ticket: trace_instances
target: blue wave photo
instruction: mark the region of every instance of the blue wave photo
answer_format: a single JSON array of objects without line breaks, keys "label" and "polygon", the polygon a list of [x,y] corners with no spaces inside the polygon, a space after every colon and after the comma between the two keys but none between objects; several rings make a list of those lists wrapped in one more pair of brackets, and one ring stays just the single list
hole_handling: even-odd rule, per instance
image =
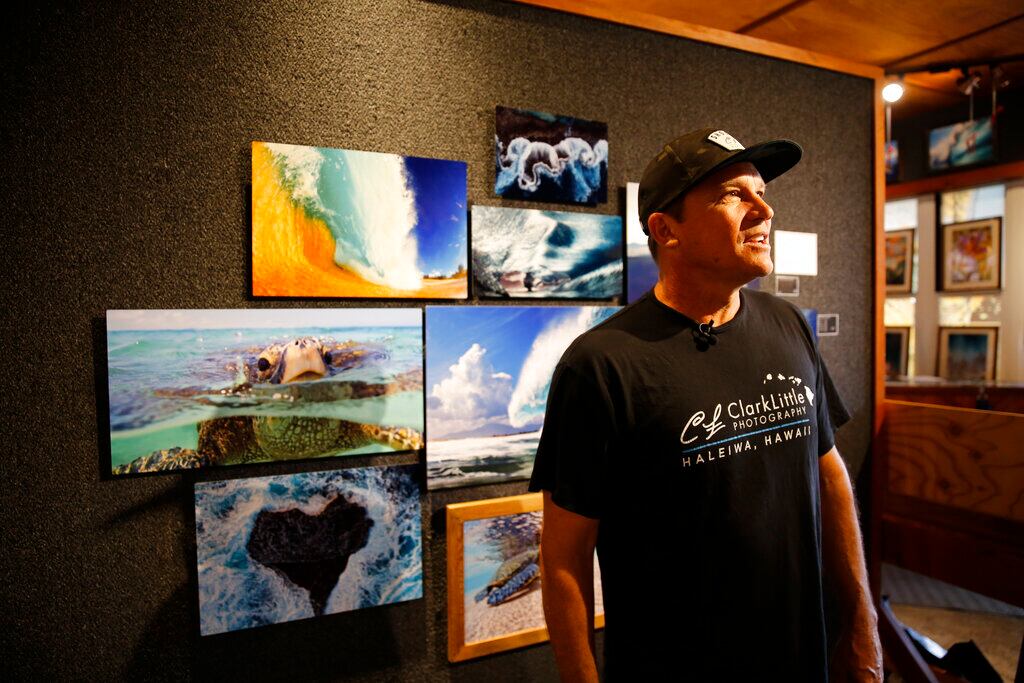
[{"label": "blue wave photo", "polygon": [[496,112],[495,156],[496,164],[495,193],[501,197],[561,203],[594,204],[607,201],[608,147],[607,124],[548,113],[498,106]]},{"label": "blue wave photo", "polygon": [[422,552],[419,488],[414,465],[382,468],[372,467],[201,483],[195,485],[197,560],[201,635],[210,635],[422,598]]},{"label": "blue wave photo", "polygon": [[622,222],[620,216],[480,206],[472,208],[472,253],[476,296],[495,298],[577,298],[608,299],[622,295]]},{"label": "blue wave photo", "polygon": [[580,334],[613,315],[617,307],[443,306],[427,308],[427,450],[428,488],[433,489],[511,481],[530,477],[538,443],[553,371],[563,352]]}]

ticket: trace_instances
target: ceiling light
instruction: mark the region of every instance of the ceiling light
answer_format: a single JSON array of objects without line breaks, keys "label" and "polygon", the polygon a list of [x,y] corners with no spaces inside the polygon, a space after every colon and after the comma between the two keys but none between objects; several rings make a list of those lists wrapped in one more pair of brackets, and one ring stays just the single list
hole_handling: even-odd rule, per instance
[{"label": "ceiling light", "polygon": [[881,93],[884,100],[890,103],[894,103],[901,99],[904,93],[904,88],[902,84],[898,82],[891,82],[884,86]]},{"label": "ceiling light", "polygon": [[965,95],[970,95],[980,86],[981,80],[981,74],[976,72],[968,72],[963,68],[963,76],[957,80],[957,88]]}]

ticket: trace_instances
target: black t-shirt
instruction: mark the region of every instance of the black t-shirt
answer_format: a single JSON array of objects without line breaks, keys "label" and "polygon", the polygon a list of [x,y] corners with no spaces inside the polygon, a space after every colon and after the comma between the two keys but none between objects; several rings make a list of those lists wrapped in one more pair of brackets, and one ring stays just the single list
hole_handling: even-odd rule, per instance
[{"label": "black t-shirt", "polygon": [[577,339],[564,354],[554,373],[530,491],[548,490],[559,506],[600,521],[597,545],[605,605],[605,673],[610,680],[744,680],[826,681],[827,663],[821,575],[818,458],[834,446],[833,430],[849,420],[799,309],[769,294],[743,289],[737,316],[716,329],[715,345],[700,344],[695,322],[648,294]]}]

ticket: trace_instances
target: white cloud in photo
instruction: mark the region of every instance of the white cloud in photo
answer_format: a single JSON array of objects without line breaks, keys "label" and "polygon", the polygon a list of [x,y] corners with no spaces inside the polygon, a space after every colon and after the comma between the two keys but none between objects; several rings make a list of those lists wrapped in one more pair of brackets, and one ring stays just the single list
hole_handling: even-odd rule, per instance
[{"label": "white cloud in photo", "polygon": [[428,415],[430,438],[442,438],[448,434],[474,429],[494,420],[507,421],[507,408],[512,390],[512,376],[503,372],[496,372],[486,357],[487,350],[475,342],[453,365],[449,366],[447,376],[432,387],[427,403],[431,409]]}]

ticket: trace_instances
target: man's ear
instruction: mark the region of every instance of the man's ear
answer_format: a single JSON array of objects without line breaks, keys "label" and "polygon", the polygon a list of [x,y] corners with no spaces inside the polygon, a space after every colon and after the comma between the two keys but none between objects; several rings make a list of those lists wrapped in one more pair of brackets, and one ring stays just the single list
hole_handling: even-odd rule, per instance
[{"label": "man's ear", "polygon": [[669,215],[659,212],[653,212],[648,218],[648,227],[650,236],[655,239],[660,248],[671,248],[679,245],[679,240],[676,234],[676,229],[677,223]]}]

